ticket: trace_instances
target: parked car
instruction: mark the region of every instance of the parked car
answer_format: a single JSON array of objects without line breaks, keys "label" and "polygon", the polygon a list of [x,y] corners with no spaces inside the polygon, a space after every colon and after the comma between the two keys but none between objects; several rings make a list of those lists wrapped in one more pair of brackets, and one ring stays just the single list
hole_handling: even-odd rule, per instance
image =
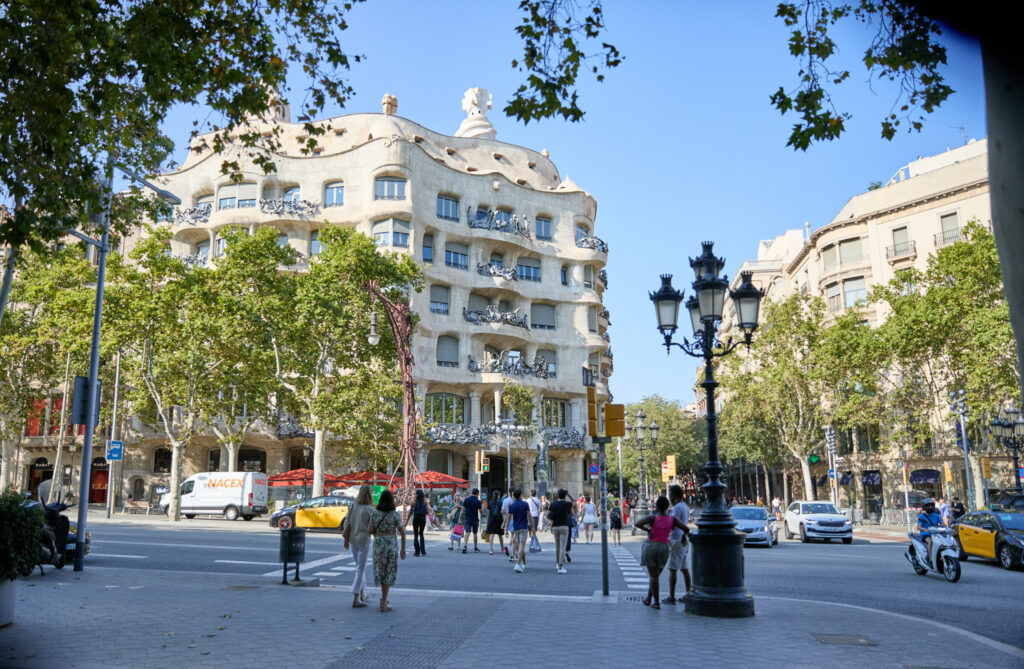
[{"label": "parked car", "polygon": [[304,528],[315,531],[342,532],[344,528],[343,522],[354,505],[354,499],[333,495],[312,498],[285,508],[272,514],[270,518],[270,526],[285,529],[296,527]]},{"label": "parked car", "polygon": [[1024,554],[1024,510],[981,510],[968,513],[951,525],[960,547],[960,559],[965,560],[970,556],[980,557],[998,560],[1005,569],[1013,569],[1021,565]]},{"label": "parked car", "polygon": [[1016,489],[1010,489],[1001,491],[991,498],[991,503],[990,505],[993,510],[1002,509],[1024,510],[1024,496],[1016,491]]},{"label": "parked car", "polygon": [[795,535],[799,535],[801,542],[806,543],[813,538],[823,539],[829,541],[834,538],[841,538],[844,544],[852,544],[852,523],[845,515],[841,514],[831,502],[807,501],[800,500],[792,503],[787,510],[784,517],[784,532],[787,539],[792,539]]},{"label": "parked car", "polygon": [[[180,486],[180,511],[189,520],[199,514],[210,515],[223,515],[228,520],[235,520],[240,517],[247,521],[268,511],[268,480],[266,474],[258,472],[205,472],[190,476]],[[171,493],[167,492],[161,496],[160,505],[163,512],[167,513],[170,503]]]},{"label": "parked car", "polygon": [[760,544],[770,548],[778,542],[778,529],[774,519],[764,507],[754,506],[732,506],[731,512],[737,524],[737,529],[746,533],[744,544]]}]

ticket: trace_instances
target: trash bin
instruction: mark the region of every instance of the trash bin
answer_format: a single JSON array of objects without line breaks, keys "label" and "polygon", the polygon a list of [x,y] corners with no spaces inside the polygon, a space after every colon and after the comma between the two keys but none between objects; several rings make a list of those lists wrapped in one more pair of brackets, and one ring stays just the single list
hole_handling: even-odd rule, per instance
[{"label": "trash bin", "polygon": [[305,554],[305,538],[306,530],[303,528],[291,528],[280,530],[279,562],[280,561],[286,564],[304,562]]}]

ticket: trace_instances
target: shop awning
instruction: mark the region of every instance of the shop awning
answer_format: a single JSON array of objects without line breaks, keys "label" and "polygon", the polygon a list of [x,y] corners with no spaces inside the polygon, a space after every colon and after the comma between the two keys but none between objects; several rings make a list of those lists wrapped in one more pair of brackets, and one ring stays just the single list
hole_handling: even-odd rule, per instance
[{"label": "shop awning", "polygon": [[467,480],[435,471],[428,470],[421,473],[415,481],[415,486],[429,489],[442,488],[469,488],[469,483]]},{"label": "shop awning", "polygon": [[[297,469],[285,472],[268,477],[268,482],[271,487],[311,485],[314,479],[314,470],[306,468]],[[340,476],[324,473],[324,485],[329,485],[337,483],[341,478]]]},{"label": "shop awning", "polygon": [[871,471],[863,473],[862,482],[866,485],[881,485],[881,476],[880,472],[876,471]]},{"label": "shop awning", "polygon": [[853,474],[850,472],[846,472],[841,478],[839,484],[842,485],[851,485],[853,478]]},{"label": "shop awning", "polygon": [[938,483],[940,474],[939,470],[929,469],[920,469],[912,471],[909,478],[909,482],[912,484],[921,484],[919,483],[933,484]]},{"label": "shop awning", "polygon": [[332,487],[339,487],[365,484],[382,485],[388,485],[392,479],[392,475],[380,472],[367,471],[363,471],[336,476],[334,481],[332,481]]}]

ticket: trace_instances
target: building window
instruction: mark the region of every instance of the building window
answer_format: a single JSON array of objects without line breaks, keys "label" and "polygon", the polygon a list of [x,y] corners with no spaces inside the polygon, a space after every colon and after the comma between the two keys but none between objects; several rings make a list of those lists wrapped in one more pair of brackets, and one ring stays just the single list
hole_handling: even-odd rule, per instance
[{"label": "building window", "polygon": [[552,222],[550,218],[537,216],[536,221],[536,225],[535,230],[537,240],[552,240],[551,229]]},{"label": "building window", "polygon": [[204,210],[208,212],[212,209],[214,197],[213,195],[205,195],[200,197],[196,201],[196,208],[199,209]]},{"label": "building window", "polygon": [[542,405],[542,426],[549,428],[564,428],[568,426],[567,421],[568,411],[567,404],[564,400],[544,398]]},{"label": "building window", "polygon": [[537,329],[555,330],[556,322],[556,314],[554,305],[544,304],[534,304],[531,308],[531,328]]},{"label": "building window", "polygon": [[375,200],[404,200],[406,195],[406,179],[399,177],[379,177],[375,179]]},{"label": "building window", "polygon": [[517,267],[519,279],[523,280],[536,281],[541,281],[541,265],[539,260],[531,258],[520,258]]},{"label": "building window", "polygon": [[312,231],[310,238],[310,256],[316,256],[321,254],[322,248],[321,243],[319,239],[319,231]]},{"label": "building window", "polygon": [[594,333],[598,333],[598,312],[596,307],[588,307],[588,327],[590,332]]},{"label": "building window", "polygon": [[599,356],[596,352],[589,355],[588,366],[590,371],[590,375],[592,383],[596,383],[600,379],[599,368]]},{"label": "building window", "polygon": [[512,213],[510,210],[502,209],[498,209],[495,213],[495,222],[497,226],[504,227],[509,225],[511,221]]},{"label": "building window", "polygon": [[209,258],[210,242],[208,240],[197,243],[195,247],[195,255],[200,258],[202,263],[205,263]]},{"label": "building window", "polygon": [[278,236],[277,243],[279,247],[288,247],[288,235],[285,233],[280,233]]},{"label": "building window", "polygon": [[436,361],[438,366],[455,368],[459,367],[459,341],[456,337],[445,335],[437,337],[436,356]]},{"label": "building window", "polygon": [[476,293],[470,293],[467,306],[469,311],[484,311],[489,307],[491,303],[489,298],[483,295]]},{"label": "building window", "polygon": [[568,267],[564,265],[561,267],[560,274],[561,284],[567,287],[568,283]]},{"label": "building window", "polygon": [[238,208],[251,208],[256,206],[256,199],[257,189],[255,183],[240,183],[223,186],[218,190],[218,210]]},{"label": "building window", "polygon": [[940,217],[941,231],[941,236],[942,244],[951,244],[960,240],[960,232],[957,213],[950,213]]},{"label": "building window", "polygon": [[445,266],[452,267],[464,270],[468,269],[468,247],[460,243],[448,242],[445,246]]},{"label": "building window", "polygon": [[437,195],[437,209],[436,214],[438,218],[450,221],[458,222],[459,218],[458,210],[459,202],[457,199],[447,196]]},{"label": "building window", "polygon": [[862,247],[860,238],[853,239],[840,242],[839,247],[839,259],[841,265],[845,265],[860,262],[862,259]]},{"label": "building window", "polygon": [[490,254],[489,260],[489,264],[493,267],[498,268],[502,268],[504,259],[501,253],[494,252]]},{"label": "building window", "polygon": [[153,473],[162,474],[170,473],[171,465],[171,450],[164,448],[157,448],[154,453],[154,462]]},{"label": "building window", "polygon": [[822,253],[823,265],[825,271],[828,271],[838,266],[838,250],[835,245],[831,245],[823,249]]},{"label": "building window", "polygon": [[590,236],[590,231],[589,227],[583,224],[577,224],[575,228],[575,239],[577,242],[585,238]]},{"label": "building window", "polygon": [[430,311],[433,313],[447,315],[450,310],[449,304],[450,296],[450,290],[447,286],[437,285],[431,285],[430,290]]},{"label": "building window", "polygon": [[839,283],[834,283],[827,286],[826,293],[829,312],[834,312],[839,311],[842,307],[842,303],[840,293],[841,291]]},{"label": "building window", "polygon": [[424,235],[422,243],[422,259],[425,264],[432,264],[433,260],[433,253],[434,239],[432,235]]},{"label": "building window", "polygon": [[536,359],[543,360],[546,364],[549,378],[555,378],[557,371],[557,356],[555,351],[542,349],[537,351],[536,355]]},{"label": "building window", "polygon": [[424,417],[429,422],[439,424],[466,424],[468,420],[465,409],[465,398],[455,395],[444,393],[426,394],[424,405]]},{"label": "building window", "polygon": [[378,246],[384,246],[407,247],[410,228],[409,222],[399,219],[385,219],[387,220],[375,222],[372,227],[372,234]]},{"label": "building window", "polygon": [[865,301],[867,297],[865,278],[861,277],[850,279],[843,282],[844,303],[846,308],[852,308],[859,302]]},{"label": "building window", "polygon": [[300,187],[291,187],[284,190],[282,199],[286,202],[298,203],[300,199]]},{"label": "building window", "polygon": [[592,289],[594,288],[594,270],[593,266],[585,265],[584,268],[584,287]]},{"label": "building window", "polygon": [[343,182],[333,182],[327,184],[325,187],[324,202],[324,208],[329,207],[342,206],[344,201],[344,186]]}]

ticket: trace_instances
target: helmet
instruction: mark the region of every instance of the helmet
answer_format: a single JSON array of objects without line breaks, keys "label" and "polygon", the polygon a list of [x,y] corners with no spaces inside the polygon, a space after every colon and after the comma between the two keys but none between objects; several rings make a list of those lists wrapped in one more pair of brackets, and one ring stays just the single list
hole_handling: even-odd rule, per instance
[{"label": "helmet", "polygon": [[922,508],[928,509],[929,507],[934,508],[936,504],[935,500],[931,498],[926,498],[922,503]]}]

